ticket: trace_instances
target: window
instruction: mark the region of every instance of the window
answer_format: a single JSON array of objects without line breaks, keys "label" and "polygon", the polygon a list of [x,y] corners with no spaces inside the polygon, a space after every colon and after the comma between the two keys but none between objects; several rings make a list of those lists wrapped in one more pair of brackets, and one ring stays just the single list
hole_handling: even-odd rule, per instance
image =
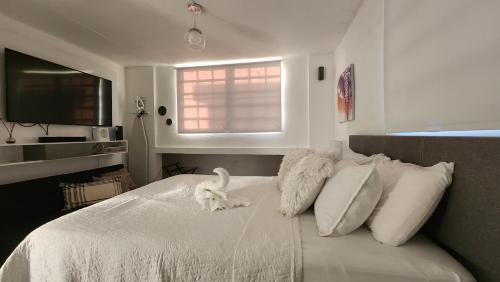
[{"label": "window", "polygon": [[178,127],[179,133],[222,133],[227,132],[231,133],[246,132],[276,132],[281,131],[282,118],[281,109],[281,62],[277,61],[229,65],[181,68],[177,69],[177,102],[179,123]]}]

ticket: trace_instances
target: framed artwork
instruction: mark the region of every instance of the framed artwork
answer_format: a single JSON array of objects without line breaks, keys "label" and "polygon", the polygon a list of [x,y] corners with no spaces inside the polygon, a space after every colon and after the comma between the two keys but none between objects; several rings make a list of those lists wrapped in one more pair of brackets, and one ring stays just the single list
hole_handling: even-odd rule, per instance
[{"label": "framed artwork", "polygon": [[346,68],[346,69],[340,76],[338,81],[337,90],[337,99],[338,117],[340,122],[344,122],[354,120],[354,97],[355,93],[354,76],[354,65],[352,64]]}]

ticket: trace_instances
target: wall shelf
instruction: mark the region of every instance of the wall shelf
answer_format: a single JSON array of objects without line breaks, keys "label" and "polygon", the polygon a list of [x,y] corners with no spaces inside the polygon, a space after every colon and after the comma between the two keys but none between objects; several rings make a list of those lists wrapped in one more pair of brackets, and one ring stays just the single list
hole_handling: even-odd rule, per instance
[{"label": "wall shelf", "polygon": [[48,161],[66,159],[75,159],[80,158],[97,157],[128,153],[128,143],[125,139],[118,141],[96,141],[74,142],[42,143],[8,144],[0,144],[0,167],[24,164],[42,163]]},{"label": "wall shelf", "polygon": [[16,147],[24,146],[45,145],[57,145],[78,144],[89,144],[104,143],[111,144],[120,143],[124,143],[128,144],[128,140],[118,140],[114,141],[89,141],[69,142],[61,142],[41,143],[20,143],[8,144],[6,143],[0,144],[0,147]]}]

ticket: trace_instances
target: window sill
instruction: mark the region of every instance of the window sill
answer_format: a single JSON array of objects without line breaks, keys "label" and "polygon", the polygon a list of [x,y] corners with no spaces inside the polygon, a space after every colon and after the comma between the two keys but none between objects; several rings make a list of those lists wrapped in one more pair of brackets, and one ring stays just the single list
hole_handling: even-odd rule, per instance
[{"label": "window sill", "polygon": [[234,154],[257,155],[283,155],[295,148],[273,147],[177,147],[161,146],[154,148],[154,152],[159,154],[163,153],[180,154]]}]

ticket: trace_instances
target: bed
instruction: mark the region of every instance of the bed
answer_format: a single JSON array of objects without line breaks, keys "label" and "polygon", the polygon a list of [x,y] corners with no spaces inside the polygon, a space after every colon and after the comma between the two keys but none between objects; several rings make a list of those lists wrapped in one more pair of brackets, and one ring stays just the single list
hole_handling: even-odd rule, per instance
[{"label": "bed", "polygon": [[448,187],[447,192],[434,213],[421,231],[426,236],[449,253],[470,271],[478,281],[500,281],[500,246],[499,242],[500,226],[500,173],[500,138],[490,137],[437,137],[350,135],[349,144],[352,150],[367,155],[378,153],[383,153],[392,158],[424,166],[428,166],[442,161],[455,162],[455,168],[452,185]]},{"label": "bed", "polygon": [[[214,212],[202,211],[193,198],[194,185],[214,176],[180,175],[154,183],[52,221],[31,233],[14,251],[0,270],[0,281],[236,281],[476,281],[463,264],[474,269],[481,256],[472,258],[455,254],[459,248],[452,249],[446,239],[436,240],[434,236],[436,227],[414,237],[405,245],[397,248],[381,245],[374,240],[365,226],[348,235],[341,237],[319,237],[312,210],[296,218],[283,217],[277,212],[280,196],[271,177],[231,177],[230,191],[250,200],[251,206]],[[364,154],[385,152],[385,144],[379,140],[369,141],[372,137],[351,136],[351,148]],[[496,260],[482,266],[482,270],[473,273],[479,281],[495,281],[497,269],[489,267],[499,264]],[[490,239],[497,237],[485,235],[484,246],[492,248],[488,251],[492,256],[499,248],[489,245]],[[408,154],[412,149],[433,148],[412,143],[401,153]],[[473,244],[481,250],[483,242],[462,241],[465,248]],[[438,154],[434,151],[428,162],[451,156]],[[446,224],[442,208],[437,215],[440,224]],[[457,176],[454,187],[461,183],[461,177]],[[397,153],[386,152],[390,157],[398,157]],[[454,203],[449,194],[446,204]],[[406,140],[396,138],[398,143]],[[415,163],[423,163],[418,158]],[[396,146],[387,146],[393,150]]]}]

